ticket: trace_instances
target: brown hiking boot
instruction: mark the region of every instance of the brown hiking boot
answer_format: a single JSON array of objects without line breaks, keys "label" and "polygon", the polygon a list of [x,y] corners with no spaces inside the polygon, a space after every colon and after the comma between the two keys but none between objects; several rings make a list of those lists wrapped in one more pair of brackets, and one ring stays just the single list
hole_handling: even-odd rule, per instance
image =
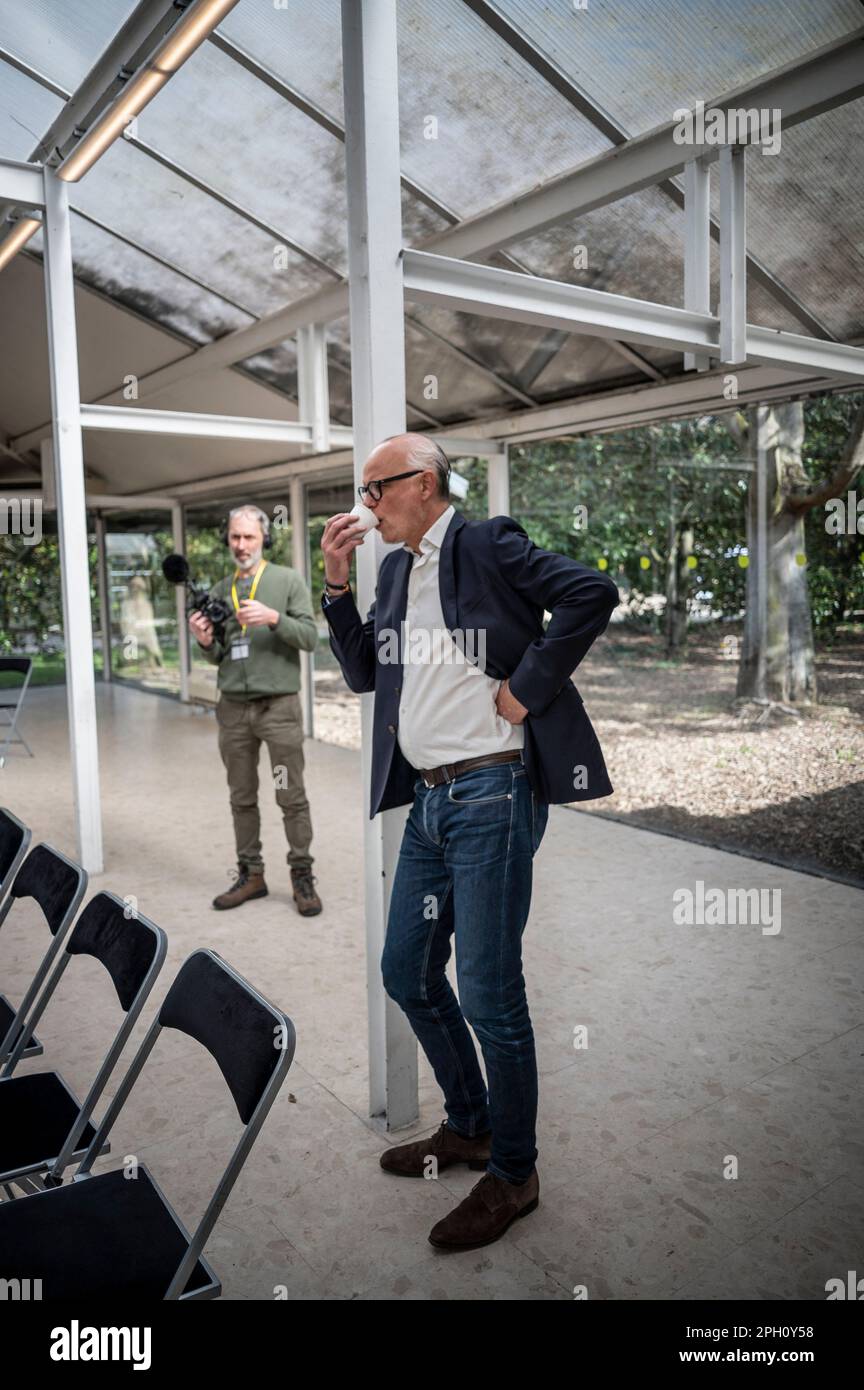
[{"label": "brown hiking boot", "polygon": [[298,912],[302,915],[307,916],[316,915],[322,911],[322,904],[313,886],[317,880],[308,867],[291,867],[291,874],[293,893]]},{"label": "brown hiking boot", "polygon": [[235,881],[231,888],[214,898],[212,906],[220,911],[236,907],[248,900],[269,895],[262,871],[250,871],[245,865],[241,864],[235,874]]},{"label": "brown hiking boot", "polygon": [[464,1137],[451,1128],[445,1119],[434,1135],[425,1138],[385,1149],[380,1156],[380,1166],[387,1171],[403,1176],[422,1177],[430,1170],[429,1157],[435,1157],[438,1171],[461,1162],[467,1162],[470,1169],[485,1170],[491,1153],[491,1131],[473,1138]]}]

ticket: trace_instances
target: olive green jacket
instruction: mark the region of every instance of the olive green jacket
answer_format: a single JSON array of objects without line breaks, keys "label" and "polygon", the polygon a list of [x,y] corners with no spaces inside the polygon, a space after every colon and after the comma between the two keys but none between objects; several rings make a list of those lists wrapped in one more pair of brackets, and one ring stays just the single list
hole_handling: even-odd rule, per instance
[{"label": "olive green jacket", "polygon": [[[309,590],[299,573],[292,568],[268,562],[261,574],[255,594],[256,600],[278,611],[280,617],[275,627],[247,627],[245,638],[249,643],[249,655],[246,659],[232,660],[230,653],[231,641],[242,637],[241,627],[233,611],[225,626],[225,643],[214,642],[209,649],[198,644],[200,653],[207,662],[218,665],[218,687],[224,697],[241,700],[299,692],[300,686],[300,651],[313,651],[319,638]],[[233,573],[211,587],[212,596],[221,598],[233,609],[231,594]],[[236,580],[238,601],[248,597],[252,578]]]}]

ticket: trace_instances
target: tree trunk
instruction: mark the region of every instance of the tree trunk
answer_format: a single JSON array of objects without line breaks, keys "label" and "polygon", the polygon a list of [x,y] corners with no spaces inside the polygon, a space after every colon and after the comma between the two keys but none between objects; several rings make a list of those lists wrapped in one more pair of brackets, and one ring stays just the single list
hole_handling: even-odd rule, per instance
[{"label": "tree trunk", "polygon": [[[796,402],[755,407],[748,412],[751,455],[757,471],[752,475],[748,499],[748,554],[746,615],[737,689],[738,697],[764,699],[784,704],[807,705],[817,698],[814,644],[807,579],[804,526],[805,509],[801,506],[811,487],[801,459],[804,431],[802,403]],[[758,469],[765,469],[763,512],[761,519]],[[764,552],[758,543],[760,518],[766,530]]]},{"label": "tree trunk", "polygon": [[692,554],[694,535],[692,526],[673,516],[671,527],[670,546],[667,564],[666,579],[666,655],[671,658],[682,652],[686,642],[688,623],[687,601],[689,594],[691,572],[688,563],[688,557]]}]

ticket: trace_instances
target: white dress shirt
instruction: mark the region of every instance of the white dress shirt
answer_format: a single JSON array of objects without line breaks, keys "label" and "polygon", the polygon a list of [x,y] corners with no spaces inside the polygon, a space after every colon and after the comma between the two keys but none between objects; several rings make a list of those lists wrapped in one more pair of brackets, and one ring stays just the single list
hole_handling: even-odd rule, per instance
[{"label": "white dress shirt", "polygon": [[[401,752],[415,769],[429,769],[466,758],[523,748],[524,726],[512,724],[497,712],[495,701],[501,682],[468,662],[446,628],[439,590],[440,548],[455,510],[451,504],[423,535],[409,574],[406,612],[402,636],[403,667],[397,736]],[[467,637],[464,650],[476,660],[484,649]]]}]

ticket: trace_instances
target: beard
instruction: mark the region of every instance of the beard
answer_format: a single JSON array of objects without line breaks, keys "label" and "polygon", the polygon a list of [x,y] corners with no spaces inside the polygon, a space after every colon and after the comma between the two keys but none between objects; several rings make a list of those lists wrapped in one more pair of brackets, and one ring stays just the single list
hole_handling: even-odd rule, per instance
[{"label": "beard", "polygon": [[245,562],[236,561],[238,569],[244,574],[255,570],[260,562],[263,554],[263,547],[258,547],[255,551],[251,553]]}]

